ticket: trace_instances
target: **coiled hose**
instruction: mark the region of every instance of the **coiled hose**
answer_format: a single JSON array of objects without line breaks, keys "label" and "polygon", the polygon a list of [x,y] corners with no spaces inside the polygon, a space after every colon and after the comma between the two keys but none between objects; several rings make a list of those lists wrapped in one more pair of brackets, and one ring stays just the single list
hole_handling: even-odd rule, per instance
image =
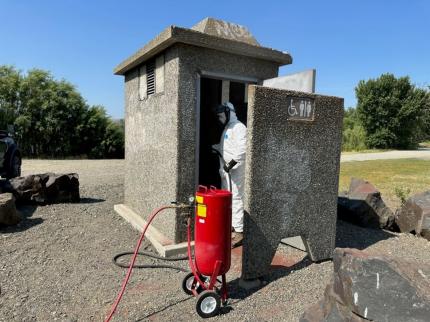
[{"label": "coiled hose", "polygon": [[[108,316],[105,320],[105,322],[110,322],[121,300],[133,270],[135,267],[135,262],[141,245],[145,236],[147,230],[149,226],[155,217],[162,211],[166,209],[186,208],[190,208],[194,206],[188,205],[170,205],[168,206],[164,206],[157,209],[152,212],[143,230],[135,248],[132,258],[129,265],[127,266],[116,262],[116,259],[126,254],[132,254],[129,252],[119,254],[114,257],[114,262],[117,266],[128,268],[127,273],[123,281],[121,288]],[[161,265],[136,265],[143,267],[155,267],[159,268]],[[158,256],[150,253],[152,257],[157,258]],[[173,268],[169,265],[165,265],[169,268]],[[174,266],[174,270],[179,268]],[[141,252],[142,254],[146,254],[146,252]],[[176,258],[172,260],[181,260]],[[186,260],[189,257],[185,257]]]},{"label": "coiled hose", "polygon": [[[188,270],[178,266],[163,264],[149,264],[139,265],[135,264],[132,268],[161,268],[174,269],[179,271],[188,272],[190,271]],[[188,256],[169,258],[164,257],[153,254],[155,253],[149,252],[138,252],[137,255],[148,257],[165,261],[172,261],[170,262],[178,261],[187,260]],[[124,264],[117,261],[119,258],[125,256],[134,254],[134,252],[123,252],[116,254],[113,258],[113,263],[117,266],[124,268],[129,268],[129,264]]]}]

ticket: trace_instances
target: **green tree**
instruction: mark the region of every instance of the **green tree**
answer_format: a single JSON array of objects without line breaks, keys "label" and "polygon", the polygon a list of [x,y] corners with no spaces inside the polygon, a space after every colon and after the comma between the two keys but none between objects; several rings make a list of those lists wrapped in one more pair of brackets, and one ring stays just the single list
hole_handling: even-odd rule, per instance
[{"label": "green tree", "polygon": [[357,109],[353,108],[347,108],[344,113],[343,123],[342,142],[342,151],[360,151],[366,149],[365,140],[366,142],[366,135],[363,127],[358,117]]},{"label": "green tree", "polygon": [[80,152],[91,158],[123,158],[124,154],[124,131],[120,123],[112,121],[107,115],[103,106],[96,105],[89,108],[84,117],[84,119],[80,129],[81,137]]},{"label": "green tree", "polygon": [[65,80],[56,81],[48,71],[37,69],[30,70],[27,75],[23,75],[12,66],[0,66],[0,129],[6,128],[7,124],[13,124],[15,128],[15,135],[20,145],[23,155],[28,156],[45,157],[85,156],[99,158],[119,158],[124,156],[124,132],[121,123],[114,122],[107,116],[106,112],[102,106],[95,106],[89,107],[74,86]]},{"label": "green tree", "polygon": [[403,149],[416,147],[419,142],[419,139],[416,134],[420,128],[421,118],[428,99],[428,91],[417,88],[411,84],[409,77],[403,77],[397,78],[391,74],[383,74],[379,78],[366,81],[361,80],[355,90],[358,102],[357,107],[357,113],[366,133],[366,145],[371,148],[398,148]]},{"label": "green tree", "polygon": [[419,121],[420,126],[420,130],[417,133],[417,137],[416,141],[422,142],[426,141],[430,141],[430,87],[425,91],[427,92],[427,96],[426,103],[423,109],[422,114]]},{"label": "green tree", "polygon": [[[33,156],[37,156],[44,155],[53,157],[57,156],[61,157],[71,155],[75,152],[74,145],[79,143],[79,134],[77,130],[82,122],[82,118],[86,111],[87,107],[84,100],[79,93],[75,90],[74,86],[64,80],[56,81],[49,72],[36,69],[29,71],[27,76],[22,80],[20,91],[21,105],[20,116],[15,123],[19,134],[21,147],[26,155]],[[23,117],[28,121],[22,122]]]},{"label": "green tree", "polygon": [[82,132],[82,141],[81,150],[87,155],[92,158],[103,158],[103,151],[104,151],[100,145],[104,139],[106,131],[108,124],[108,119],[104,107],[96,105],[89,108],[86,114],[83,125]]},{"label": "green tree", "polygon": [[8,125],[12,125],[19,111],[20,104],[19,91],[20,85],[22,78],[20,72],[16,70],[13,66],[0,66],[0,129],[6,129]]},{"label": "green tree", "polygon": [[102,156],[106,158],[122,158],[124,155],[124,133],[120,125],[116,123],[109,119],[104,136],[104,137],[97,150],[93,150],[97,157]]},{"label": "green tree", "polygon": [[350,107],[344,109],[343,126],[343,130],[350,129],[348,128],[353,128],[355,125],[360,124],[356,108]]}]

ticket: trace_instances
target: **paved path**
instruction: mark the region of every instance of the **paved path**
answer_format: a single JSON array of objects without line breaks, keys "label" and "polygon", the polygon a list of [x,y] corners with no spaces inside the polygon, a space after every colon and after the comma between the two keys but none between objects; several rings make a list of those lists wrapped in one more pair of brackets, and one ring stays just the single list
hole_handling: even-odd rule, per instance
[{"label": "paved path", "polygon": [[411,158],[426,159],[430,160],[430,148],[423,149],[407,151],[392,151],[373,153],[365,153],[343,154],[341,156],[341,162],[360,161],[374,160],[385,159],[400,159]]}]

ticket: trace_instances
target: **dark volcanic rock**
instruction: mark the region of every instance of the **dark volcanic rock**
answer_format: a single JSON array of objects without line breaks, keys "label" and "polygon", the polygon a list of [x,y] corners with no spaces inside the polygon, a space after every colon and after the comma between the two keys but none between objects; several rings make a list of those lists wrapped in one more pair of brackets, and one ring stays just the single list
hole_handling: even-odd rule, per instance
[{"label": "dark volcanic rock", "polygon": [[429,240],[430,240],[430,190],[422,193],[413,196],[407,200],[398,213],[398,217],[396,218],[396,222],[401,232],[410,232],[415,231],[416,235],[420,235]]},{"label": "dark volcanic rock", "polygon": [[387,207],[382,199],[379,191],[370,183],[361,179],[353,178],[351,180],[350,188],[347,195],[340,195],[338,198],[338,218],[363,227],[376,228],[389,228],[393,225],[395,216],[391,210]]},{"label": "dark volcanic rock", "polygon": [[354,313],[344,306],[339,302],[335,300],[336,296],[333,292],[333,288],[331,284],[327,286],[325,291],[323,300],[320,301],[307,309],[300,319],[300,322],[318,322],[322,321],[327,322],[338,322],[342,321],[355,322],[362,322],[367,320],[362,318]]},{"label": "dark volcanic rock", "polygon": [[327,288],[323,300],[309,309],[301,318],[301,322],[330,321],[388,321],[392,322],[415,321],[429,321],[430,315],[430,264],[412,263],[382,256],[370,255],[364,252],[353,249],[336,249],[334,257],[334,280]]},{"label": "dark volcanic rock", "polygon": [[22,220],[22,216],[17,211],[15,205],[15,199],[12,193],[1,193],[0,196],[0,224],[7,225],[14,225],[18,223]]},{"label": "dark volcanic rock", "polygon": [[63,174],[46,173],[44,174],[39,174],[22,177],[14,178],[10,180],[10,191],[13,192],[18,202],[26,203],[31,202],[35,202],[41,204],[46,204],[64,202],[80,202],[79,185],[79,177],[77,173]]}]

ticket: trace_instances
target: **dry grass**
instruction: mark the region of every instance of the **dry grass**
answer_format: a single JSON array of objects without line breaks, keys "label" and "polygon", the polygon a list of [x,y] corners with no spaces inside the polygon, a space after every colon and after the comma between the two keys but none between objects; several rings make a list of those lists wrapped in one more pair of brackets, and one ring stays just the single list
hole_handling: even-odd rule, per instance
[{"label": "dry grass", "polygon": [[378,153],[383,152],[396,151],[393,149],[367,149],[365,150],[360,150],[354,151],[356,150],[350,151],[342,151],[342,155],[360,154],[363,153]]},{"label": "dry grass", "polygon": [[426,141],[419,144],[419,147],[422,148],[430,148],[430,140],[428,141]]},{"label": "dry grass", "polygon": [[352,177],[362,178],[370,182],[380,190],[383,198],[388,205],[393,209],[400,205],[400,199],[396,190],[410,191],[410,195],[430,189],[430,161],[426,160],[410,159],[398,159],[394,160],[379,160],[352,162],[341,163],[339,187],[339,191],[348,190],[351,178]]}]

